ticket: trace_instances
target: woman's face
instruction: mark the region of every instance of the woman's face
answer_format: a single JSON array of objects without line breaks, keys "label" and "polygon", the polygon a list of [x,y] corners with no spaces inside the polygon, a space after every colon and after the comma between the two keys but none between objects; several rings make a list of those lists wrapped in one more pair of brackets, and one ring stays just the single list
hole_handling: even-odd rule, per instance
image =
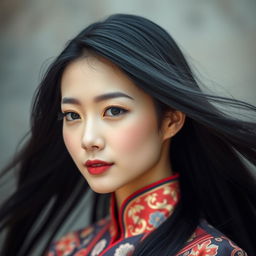
[{"label": "woman's face", "polygon": [[82,59],[77,60],[69,65],[64,72],[61,83],[62,102],[61,107],[64,114],[63,129],[63,135],[65,144],[70,154],[78,168],[93,190],[99,193],[107,193],[115,191],[128,191],[132,192],[140,187],[170,175],[170,170],[167,159],[164,155],[164,144],[163,133],[159,129],[153,101],[151,97],[136,87],[132,81],[122,72],[115,66],[108,61],[101,58],[91,57],[87,57]]}]

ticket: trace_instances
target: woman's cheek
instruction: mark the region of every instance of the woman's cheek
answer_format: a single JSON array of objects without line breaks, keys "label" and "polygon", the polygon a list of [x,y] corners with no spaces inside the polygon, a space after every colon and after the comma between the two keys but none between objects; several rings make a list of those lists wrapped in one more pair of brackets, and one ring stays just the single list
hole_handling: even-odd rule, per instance
[{"label": "woman's cheek", "polygon": [[148,122],[148,120],[141,120],[141,122],[136,122],[135,124],[125,125],[127,126],[121,128],[117,131],[114,133],[113,140],[113,144],[111,144],[115,146],[115,151],[119,152],[121,151],[124,153],[134,153],[145,145],[150,140],[150,136],[154,136],[155,131],[152,127],[152,123]]},{"label": "woman's cheek", "polygon": [[67,149],[73,158],[74,156],[74,154],[76,150],[76,145],[75,141],[76,141],[72,135],[68,132],[64,130],[63,131],[63,137],[65,145]]}]

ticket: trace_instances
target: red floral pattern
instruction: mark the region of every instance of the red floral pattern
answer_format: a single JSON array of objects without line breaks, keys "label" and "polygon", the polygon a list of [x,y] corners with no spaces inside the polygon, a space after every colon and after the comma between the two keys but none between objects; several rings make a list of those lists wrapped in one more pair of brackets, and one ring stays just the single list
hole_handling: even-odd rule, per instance
[{"label": "red floral pattern", "polygon": [[[68,254],[73,251],[75,247],[79,244],[79,239],[76,233],[70,233],[64,237],[56,243],[55,244],[55,245],[56,254],[53,254],[57,256],[61,256],[67,254]],[[51,256],[50,254],[49,256]]]},{"label": "red floral pattern", "polygon": [[208,240],[204,242],[193,247],[191,251],[188,255],[189,256],[202,256],[200,255],[207,256],[213,256],[217,255],[218,247],[217,245],[211,243],[211,240]]},{"label": "red floral pattern", "polygon": [[124,237],[128,237],[137,235],[152,231],[156,228],[172,213],[175,206],[178,201],[179,193],[179,185],[177,180],[152,189],[143,193],[136,197],[132,200],[125,206],[124,211],[120,213],[123,219],[124,225]]}]

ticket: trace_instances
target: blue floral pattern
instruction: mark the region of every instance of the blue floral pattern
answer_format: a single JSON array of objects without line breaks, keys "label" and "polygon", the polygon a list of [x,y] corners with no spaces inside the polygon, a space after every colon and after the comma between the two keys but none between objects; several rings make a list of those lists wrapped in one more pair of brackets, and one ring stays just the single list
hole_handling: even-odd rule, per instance
[{"label": "blue floral pattern", "polygon": [[166,216],[164,215],[165,214],[159,211],[157,211],[155,212],[151,214],[150,214],[149,218],[149,222],[152,226],[156,228],[162,223],[166,220]]}]

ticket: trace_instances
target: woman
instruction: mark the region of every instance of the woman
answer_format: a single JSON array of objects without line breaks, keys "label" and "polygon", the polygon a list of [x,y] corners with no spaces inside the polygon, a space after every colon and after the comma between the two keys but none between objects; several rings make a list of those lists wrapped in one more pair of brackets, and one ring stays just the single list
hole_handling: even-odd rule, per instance
[{"label": "woman", "polygon": [[[255,166],[256,142],[255,122],[239,119],[221,111],[219,107],[232,107],[255,113],[256,108],[246,103],[204,93],[200,89],[183,55],[171,37],[161,27],[146,19],[138,16],[117,14],[89,26],[71,41],[49,68],[37,92],[32,111],[32,121],[30,138],[14,162],[6,170],[16,169],[18,173],[18,189],[5,203],[0,213],[3,227],[9,227],[3,255],[28,255],[47,234],[48,238],[43,255],[119,255],[247,255],[256,254],[255,225],[256,189],[255,178],[241,156]],[[85,180],[90,188],[95,191],[91,226],[68,234],[58,241],[49,244],[64,221],[83,196],[87,188]],[[110,198],[110,217],[106,199]]]}]

